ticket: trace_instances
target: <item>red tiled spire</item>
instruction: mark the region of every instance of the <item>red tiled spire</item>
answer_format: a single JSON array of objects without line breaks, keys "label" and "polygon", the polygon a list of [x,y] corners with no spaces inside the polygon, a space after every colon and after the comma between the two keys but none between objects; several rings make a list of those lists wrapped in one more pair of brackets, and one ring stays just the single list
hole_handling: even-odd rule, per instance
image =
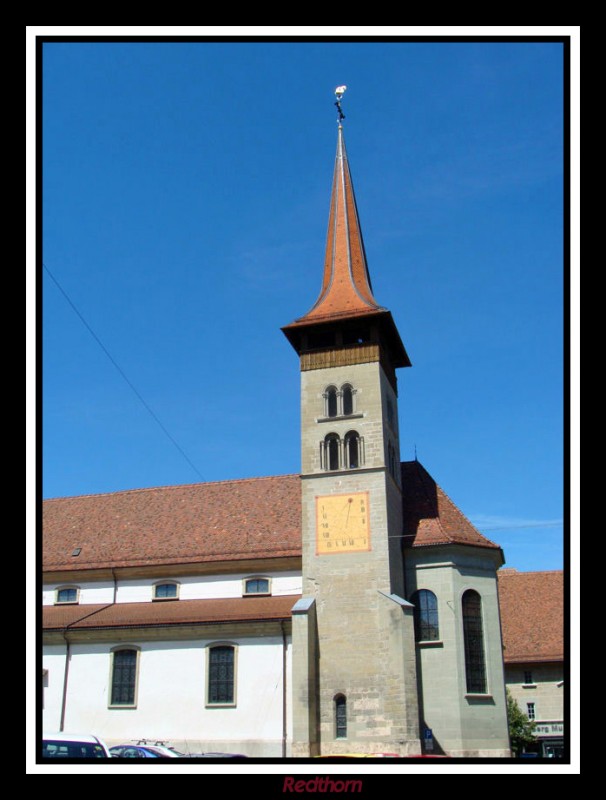
[{"label": "red tiled spire", "polygon": [[[350,336],[358,323],[370,323],[371,341],[380,343],[393,368],[408,367],[411,363],[390,312],[378,304],[373,295],[365,251],[345,145],[342,127],[339,123],[337,148],[330,207],[326,252],[322,285],[319,297],[311,309],[304,315],[281,329],[298,354],[324,346],[318,344],[314,334],[329,336],[338,329],[342,331],[349,327]],[[332,346],[342,346],[335,340]]]},{"label": "red tiled spire", "polygon": [[338,318],[383,310],[373,297],[371,284],[344,139],[342,126],[339,124],[337,149],[330,208],[326,252],[322,286],[319,298],[309,312],[296,322],[328,321],[331,317]]}]

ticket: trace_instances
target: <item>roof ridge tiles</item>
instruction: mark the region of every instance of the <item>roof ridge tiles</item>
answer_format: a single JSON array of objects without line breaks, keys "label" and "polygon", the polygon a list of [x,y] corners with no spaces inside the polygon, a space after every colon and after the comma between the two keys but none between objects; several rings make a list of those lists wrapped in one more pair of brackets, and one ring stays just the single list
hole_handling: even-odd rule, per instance
[{"label": "roof ridge tiles", "polygon": [[425,501],[425,520],[431,522],[435,532],[429,535],[417,532],[404,532],[404,540],[413,540],[413,547],[426,547],[444,544],[461,544],[492,548],[500,550],[500,546],[484,535],[461,510],[442,487],[434,479],[418,460],[401,461],[403,485],[407,482],[409,476],[418,495],[422,494]]},{"label": "roof ridge tiles", "polygon": [[[431,502],[431,495],[428,489],[426,482],[427,479],[431,480],[435,485],[437,489],[441,489],[441,488],[431,477],[420,462],[416,461],[417,466],[422,470],[420,483],[427,500]],[[445,528],[439,514],[435,518],[438,526],[444,536],[449,542],[453,542],[453,537]],[[447,498],[446,493],[442,490],[442,494]]]},{"label": "roof ridge tiles", "polygon": [[444,490],[438,484],[438,488],[440,488],[445,499],[464,519],[467,522],[488,542],[495,547],[500,547],[499,545],[490,539],[483,533],[477,527]]},{"label": "roof ridge tiles", "polygon": [[519,570],[510,566],[509,568],[501,569],[498,573],[500,577],[507,577],[509,576],[514,577],[545,574],[563,574],[563,569],[541,570]]},{"label": "roof ridge tiles", "polygon": [[81,495],[69,495],[42,499],[44,503],[74,499],[81,499],[141,493],[145,492],[163,490],[175,490],[206,486],[239,483],[256,482],[266,480],[300,477],[300,473],[281,474],[243,478],[238,478],[209,481],[201,481],[192,483],[165,485],[143,487],[105,492],[88,493]]}]

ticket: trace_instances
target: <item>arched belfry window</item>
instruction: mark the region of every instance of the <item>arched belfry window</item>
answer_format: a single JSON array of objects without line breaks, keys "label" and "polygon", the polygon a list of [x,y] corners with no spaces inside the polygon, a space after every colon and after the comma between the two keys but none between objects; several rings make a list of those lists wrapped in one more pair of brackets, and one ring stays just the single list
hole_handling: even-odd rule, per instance
[{"label": "arched belfry window", "polygon": [[338,434],[331,432],[320,442],[320,458],[321,470],[330,471],[345,469],[355,469],[364,465],[364,439],[355,431],[349,431],[342,441]]},{"label": "arched belfry window", "polygon": [[339,389],[334,385],[328,385],[323,393],[324,403],[324,414],[326,418],[349,416],[353,415],[355,411],[355,399],[356,391],[350,383],[345,383]]},{"label": "arched belfry window", "polygon": [[342,409],[342,415],[349,415],[353,414],[354,408],[354,392],[352,386],[349,384],[344,384],[341,389]]},{"label": "arched belfry window", "polygon": [[326,389],[325,396],[325,401],[326,407],[325,412],[327,417],[336,417],[338,414],[338,401],[337,390],[335,386],[330,386]]},{"label": "arched belfry window", "polygon": [[342,694],[336,695],[334,700],[335,716],[335,738],[342,739],[347,738],[347,708],[346,697]]},{"label": "arched belfry window", "polygon": [[485,655],[483,637],[482,604],[480,595],[475,590],[467,590],[462,596],[462,610],[467,692],[485,694],[487,689]]},{"label": "arched belfry window", "polygon": [[359,434],[355,431],[349,431],[346,435],[344,440],[345,444],[345,459],[346,467],[350,469],[354,469],[361,466],[361,444]]},{"label": "arched belfry window", "polygon": [[439,641],[439,628],[437,598],[433,591],[422,589],[417,591],[412,595],[411,600],[414,606],[415,639],[418,641]]},{"label": "arched belfry window", "polygon": [[323,466],[325,470],[338,470],[340,467],[340,454],[341,444],[339,436],[334,433],[330,433],[325,438],[323,444]]}]

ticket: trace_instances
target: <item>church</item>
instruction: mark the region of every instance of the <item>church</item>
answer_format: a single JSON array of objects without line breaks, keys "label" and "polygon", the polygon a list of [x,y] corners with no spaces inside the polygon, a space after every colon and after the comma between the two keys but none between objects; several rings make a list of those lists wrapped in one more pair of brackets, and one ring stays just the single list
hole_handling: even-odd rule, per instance
[{"label": "church", "polygon": [[505,561],[500,547],[480,534],[418,461],[400,462],[397,371],[412,366],[392,314],[374,298],[340,117],[329,213],[327,245],[319,297],[311,310],[281,329],[298,357],[301,376],[301,470],[297,474],[122,491],[109,494],[51,499],[43,502],[43,612],[42,701],[44,730],[95,733],[111,745],[145,739],[164,741],[183,753],[226,752],[271,758],[350,754],[438,755],[497,758],[509,756],[497,572]]}]

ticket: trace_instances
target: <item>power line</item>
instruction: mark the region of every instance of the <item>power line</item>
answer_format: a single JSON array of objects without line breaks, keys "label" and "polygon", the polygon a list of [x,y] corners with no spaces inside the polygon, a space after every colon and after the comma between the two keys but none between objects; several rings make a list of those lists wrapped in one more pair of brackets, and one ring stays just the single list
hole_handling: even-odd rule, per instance
[{"label": "power line", "polygon": [[195,465],[164,425],[110,353],[92,328],[45,263],[43,262],[44,268],[73,310],[113,365],[147,411],[175,447],[203,482],[204,478]]},{"label": "power line", "polygon": [[555,522],[550,522],[527,524],[516,524],[494,527],[475,524],[475,527],[484,531],[494,531],[505,530],[539,528],[562,527],[564,523],[561,521],[553,521]]}]

